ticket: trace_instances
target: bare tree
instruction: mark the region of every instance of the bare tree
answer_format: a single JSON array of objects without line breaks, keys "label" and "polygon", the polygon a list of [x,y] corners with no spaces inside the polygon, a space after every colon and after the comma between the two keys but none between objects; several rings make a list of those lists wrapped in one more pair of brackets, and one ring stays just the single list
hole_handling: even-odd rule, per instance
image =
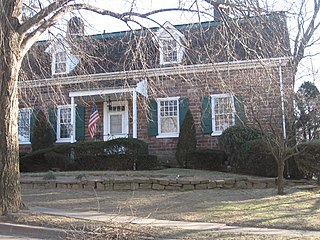
[{"label": "bare tree", "polygon": [[[19,73],[23,59],[34,44],[44,32],[54,25],[68,13],[80,10],[85,10],[117,19],[129,25],[130,21],[143,27],[142,19],[155,22],[152,18],[154,14],[173,11],[200,12],[198,5],[201,1],[195,1],[189,6],[180,3],[176,8],[170,8],[158,9],[145,13],[135,12],[133,7],[128,12],[118,13],[74,0],[38,1],[39,5],[32,5],[33,1],[29,1],[29,4],[22,0],[0,0],[0,39],[1,59],[0,70],[1,74],[0,79],[0,144],[1,148],[0,157],[0,188],[1,214],[18,211],[22,206],[19,180],[19,151],[17,125],[18,111],[18,81]],[[235,9],[228,16],[238,16],[242,15],[251,16],[252,12],[255,16],[261,16],[265,11],[258,5],[258,1],[253,2],[239,2],[235,1],[227,4],[221,4],[221,1],[211,1],[205,0],[221,13],[223,18],[230,8]],[[308,28],[300,29],[299,33],[301,37],[296,38],[296,46],[294,49],[294,66],[298,66],[304,54],[305,49],[310,43],[313,35],[320,25],[316,23],[319,10],[319,2],[314,0],[314,13]],[[240,37],[241,33],[236,21],[231,21],[221,28],[222,38],[229,33],[234,39],[227,44],[240,44],[243,52],[247,58],[251,59],[267,57],[267,55],[260,55],[257,51],[262,43],[260,41],[255,49],[250,46],[252,42],[248,41],[243,42]],[[226,61],[235,60],[240,52],[232,53],[232,49],[224,56]],[[214,51],[208,47],[207,56],[212,62],[216,59],[209,54]],[[256,41],[259,31],[255,34],[245,33],[250,36],[252,40]],[[27,9],[32,13],[23,15],[23,9]],[[134,59],[140,59],[139,52],[135,52]],[[271,43],[264,46],[268,49],[274,47]],[[51,86],[54,91],[60,91]],[[131,6],[135,4],[133,0]],[[279,43],[284,39],[279,39]]]},{"label": "bare tree", "polygon": [[[133,22],[139,23],[139,19],[151,19],[150,16],[157,13],[167,11],[188,11],[190,10],[180,8],[160,9],[145,13],[137,13],[133,11],[118,13],[91,5],[72,0],[42,1],[35,7],[26,3],[22,0],[0,0],[0,37],[1,59],[0,70],[1,74],[0,79],[0,144],[1,148],[0,157],[0,189],[1,213],[5,214],[18,211],[23,206],[20,193],[19,154],[19,150],[17,129],[18,109],[18,78],[23,58],[32,46],[45,31],[54,25],[68,13],[80,10],[86,10],[94,12],[98,14],[112,17],[126,23]],[[29,9],[32,13],[23,18],[23,8]]]}]

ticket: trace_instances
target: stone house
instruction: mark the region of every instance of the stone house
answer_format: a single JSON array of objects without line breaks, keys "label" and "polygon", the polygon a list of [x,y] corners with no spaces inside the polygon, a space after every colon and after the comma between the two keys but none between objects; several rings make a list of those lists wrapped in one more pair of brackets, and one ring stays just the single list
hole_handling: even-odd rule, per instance
[{"label": "stone house", "polygon": [[[73,143],[77,141],[105,141],[120,137],[132,137],[146,141],[149,145],[149,153],[158,155],[164,163],[174,163],[174,155],[181,126],[187,109],[191,110],[195,121],[198,148],[217,148],[217,138],[227,127],[237,124],[251,124],[274,125],[282,130],[287,110],[291,106],[289,97],[285,93],[292,92],[292,76],[289,38],[285,15],[281,13],[273,13],[264,16],[222,20],[176,25],[166,22],[163,27],[92,35],[88,36],[84,35],[84,26],[80,18],[72,18],[69,22],[66,36],[59,35],[51,40],[39,41],[25,58],[20,76],[19,87],[20,92],[19,137],[21,151],[30,150],[35,109],[41,108],[46,109],[52,128],[52,132],[56,143]],[[93,103],[95,103],[100,117],[97,123],[96,134],[92,140],[88,133],[88,123]]]}]

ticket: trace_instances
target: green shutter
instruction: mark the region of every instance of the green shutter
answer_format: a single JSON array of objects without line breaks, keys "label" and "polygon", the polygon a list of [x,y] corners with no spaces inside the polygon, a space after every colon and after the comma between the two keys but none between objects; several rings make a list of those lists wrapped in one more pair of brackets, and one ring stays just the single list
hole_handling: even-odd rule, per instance
[{"label": "green shutter", "polygon": [[179,119],[180,129],[181,129],[183,122],[185,118],[186,114],[188,110],[189,102],[188,98],[180,98],[179,101]]},{"label": "green shutter", "polygon": [[243,98],[240,96],[234,96],[234,104],[236,113],[235,114],[235,124],[238,125],[244,125],[246,121],[246,116],[244,107]]},{"label": "green shutter", "polygon": [[157,103],[155,100],[151,100],[149,101],[148,112],[148,135],[151,136],[157,136],[158,134],[158,120],[157,107]]},{"label": "green shutter", "polygon": [[76,109],[76,140],[79,141],[84,141],[85,139],[85,121],[84,123],[85,115],[85,108],[82,106],[77,106]]},{"label": "green shutter", "polygon": [[205,96],[202,98],[201,105],[201,122],[202,130],[204,134],[211,134],[212,132],[212,116],[211,101],[211,97],[209,96]]},{"label": "green shutter", "polygon": [[51,139],[54,143],[57,139],[56,133],[57,129],[57,121],[56,110],[54,109],[49,109],[48,113],[49,117],[49,120],[51,128],[51,135],[52,139]]}]

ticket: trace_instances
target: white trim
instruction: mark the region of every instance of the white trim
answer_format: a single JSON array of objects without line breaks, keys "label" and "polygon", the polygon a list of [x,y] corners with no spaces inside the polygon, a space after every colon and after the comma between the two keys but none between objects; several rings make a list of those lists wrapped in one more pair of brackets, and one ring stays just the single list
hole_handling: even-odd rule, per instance
[{"label": "white trim", "polygon": [[[156,138],[175,138],[179,136],[180,128],[180,123],[179,121],[180,117],[180,113],[179,108],[180,110],[179,101],[180,97],[169,97],[165,98],[158,98],[156,99],[157,105],[157,116],[158,122],[158,136],[157,134]],[[160,103],[163,101],[177,101],[177,117],[176,115],[177,121],[177,132],[167,133],[161,133],[161,116],[160,118],[161,113],[160,108]]]},{"label": "white trim", "polygon": [[[103,135],[104,141],[107,141],[116,138],[124,137],[128,137],[129,132],[128,105],[128,101],[112,101],[112,106],[124,106],[125,110],[120,112],[110,112],[108,107],[108,102],[104,102],[103,115]],[[112,135],[110,135],[110,123],[109,125],[110,120],[110,116],[119,114],[120,113],[122,116],[122,134]]]},{"label": "white trim", "polygon": [[106,89],[102,90],[84,91],[70,92],[69,95],[69,97],[82,97],[87,96],[104,95],[120,93],[128,93],[134,91],[134,88],[126,88],[124,89]]},{"label": "white trim", "polygon": [[223,131],[216,131],[215,120],[215,113],[214,111],[215,99],[220,98],[230,97],[231,98],[232,106],[232,115],[233,121],[232,125],[235,125],[235,117],[236,113],[235,110],[234,97],[232,94],[228,93],[224,93],[222,94],[214,94],[210,95],[211,97],[211,103],[212,121],[212,136],[219,136],[221,135]]},{"label": "white trim", "polygon": [[[29,123],[28,121],[29,129],[29,134],[28,132],[29,138],[28,136],[29,140],[30,141],[19,141],[19,145],[22,144],[31,144],[31,122],[32,108],[19,108],[19,113],[20,115],[20,110],[24,110],[28,112],[29,114]],[[18,132],[18,139],[19,137],[19,131]],[[18,128],[19,129],[19,125]]]},{"label": "white trim", "polygon": [[[183,34],[178,30],[169,22],[165,22],[162,28],[160,28],[157,32],[157,40],[159,44],[160,59],[160,65],[172,64],[177,63],[181,63],[184,53],[184,46],[182,45],[182,41],[186,42],[185,41],[185,38]],[[173,40],[175,42],[175,46],[174,50],[175,50],[177,56],[176,60],[172,61],[165,61],[164,57],[164,53],[163,50],[164,46],[163,41]]]},{"label": "white trim", "polygon": [[203,64],[187,65],[183,65],[166,67],[147,69],[113,72],[94,74],[88,75],[66,76],[58,76],[54,78],[42,79],[37,80],[19,81],[18,88],[29,88],[45,86],[66,85],[76,84],[80,83],[104,81],[113,81],[117,79],[121,79],[123,80],[131,78],[134,79],[143,79],[155,77],[188,74],[204,73],[235,70],[243,69],[253,69],[279,67],[279,60],[281,60],[281,66],[285,66],[293,59],[290,57],[284,57],[280,58],[272,58],[251,60],[247,60],[226,62]]},{"label": "white trim", "polygon": [[137,138],[138,133],[137,114],[137,91],[133,91],[132,96],[132,129],[133,127],[132,132],[132,136],[133,138]]},{"label": "white trim", "polygon": [[76,141],[76,107],[77,105],[75,104],[74,97],[71,97],[71,120],[72,128],[71,139],[71,143],[75,143]]},{"label": "white trim", "polygon": [[56,139],[57,137],[56,143],[64,143],[68,142],[68,143],[72,142],[72,132],[70,133],[70,137],[68,138],[61,138],[60,135],[60,129],[61,125],[60,120],[60,110],[63,109],[69,108],[71,109],[71,113],[70,120],[71,120],[70,124],[72,124],[72,105],[68,104],[69,105],[58,105],[57,108],[57,126],[56,131],[57,129],[56,135]]}]

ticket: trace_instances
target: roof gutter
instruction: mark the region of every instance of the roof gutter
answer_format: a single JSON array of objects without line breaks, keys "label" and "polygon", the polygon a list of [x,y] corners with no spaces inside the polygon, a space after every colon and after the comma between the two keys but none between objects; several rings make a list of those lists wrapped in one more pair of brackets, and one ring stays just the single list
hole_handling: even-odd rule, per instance
[{"label": "roof gutter", "polygon": [[262,59],[248,60],[225,62],[205,64],[188,65],[184,65],[165,67],[148,69],[124,71],[103,73],[86,75],[69,76],[35,80],[19,81],[19,88],[29,88],[47,86],[67,85],[91,82],[114,80],[139,79],[152,78],[164,76],[168,76],[188,74],[193,74],[209,72],[214,72],[236,70],[268,68],[279,67],[279,62],[281,62],[281,66],[286,66],[292,58],[290,57],[282,57],[280,58],[274,58]]}]

